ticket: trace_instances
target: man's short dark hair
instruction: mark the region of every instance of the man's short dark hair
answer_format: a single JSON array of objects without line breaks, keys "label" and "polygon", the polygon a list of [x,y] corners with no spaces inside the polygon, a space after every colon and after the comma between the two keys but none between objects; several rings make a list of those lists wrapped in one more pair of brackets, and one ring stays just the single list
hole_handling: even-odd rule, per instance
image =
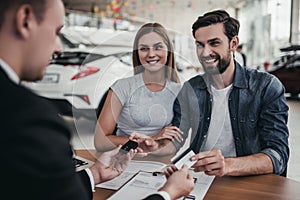
[{"label": "man's short dark hair", "polygon": [[43,19],[46,8],[46,5],[48,0],[1,0],[0,3],[0,28],[1,28],[5,19],[5,13],[10,9],[17,8],[22,5],[24,4],[28,4],[32,6],[34,14],[38,21],[39,22],[41,22]]},{"label": "man's short dark hair", "polygon": [[216,10],[204,14],[203,16],[199,16],[192,26],[193,37],[194,36],[195,38],[195,33],[197,29],[211,25],[222,23],[224,24],[224,33],[228,38],[230,42],[234,36],[238,35],[240,25],[238,20],[237,20],[233,18],[224,10]]}]

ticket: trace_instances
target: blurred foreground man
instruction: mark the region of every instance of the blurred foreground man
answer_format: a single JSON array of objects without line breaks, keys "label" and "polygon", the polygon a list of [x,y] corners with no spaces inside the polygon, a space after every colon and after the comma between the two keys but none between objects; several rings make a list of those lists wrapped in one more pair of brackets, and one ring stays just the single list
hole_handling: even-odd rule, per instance
[{"label": "blurred foreground man", "polygon": [[[64,24],[64,7],[61,0],[11,0],[0,2],[0,89],[3,94],[0,103],[1,116],[0,121],[1,128],[0,139],[0,156],[3,162],[0,169],[2,185],[1,189],[2,195],[8,199],[52,199],[68,199],[77,200],[92,199],[94,185],[111,179],[119,175],[125,168],[136,152],[132,150],[120,158],[119,147],[109,152],[104,152],[91,168],[76,173],[72,160],[72,150],[70,144],[71,133],[62,118],[58,116],[57,111],[50,103],[19,85],[20,80],[33,81],[42,79],[45,69],[54,53],[59,53],[62,49],[59,38],[59,33]],[[174,199],[189,193],[193,187],[193,179],[189,175],[185,167],[169,177],[167,182],[156,195],[147,198],[163,199],[164,194],[167,198]],[[177,187],[175,183],[183,181],[186,187]]]}]

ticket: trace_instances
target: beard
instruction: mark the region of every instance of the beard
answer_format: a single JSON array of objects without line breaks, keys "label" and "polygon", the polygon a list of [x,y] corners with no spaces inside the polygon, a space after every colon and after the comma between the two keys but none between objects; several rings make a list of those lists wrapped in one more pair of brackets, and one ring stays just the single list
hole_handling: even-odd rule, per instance
[{"label": "beard", "polygon": [[[229,65],[231,60],[231,56],[229,48],[227,52],[227,53],[224,58],[221,59],[220,55],[219,54],[213,55],[207,56],[209,57],[200,56],[200,59],[199,59],[203,67],[205,72],[211,75],[223,74],[225,72]],[[219,62],[218,63],[217,66],[211,65],[207,65],[205,61],[208,59],[214,59]]]}]

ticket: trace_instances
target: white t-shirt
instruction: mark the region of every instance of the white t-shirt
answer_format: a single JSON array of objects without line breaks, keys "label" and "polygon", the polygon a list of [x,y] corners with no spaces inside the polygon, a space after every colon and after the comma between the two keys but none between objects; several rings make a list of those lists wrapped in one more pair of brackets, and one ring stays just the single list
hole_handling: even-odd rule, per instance
[{"label": "white t-shirt", "polygon": [[208,131],[207,140],[203,145],[203,149],[200,151],[208,151],[214,148],[221,150],[224,157],[236,157],[236,152],[234,139],[232,131],[230,118],[228,104],[228,100],[232,85],[227,87],[219,90],[213,87],[212,88],[212,94],[213,98],[212,107],[212,112],[210,125]]},{"label": "white t-shirt", "polygon": [[118,80],[110,87],[120,100],[123,107],[117,122],[118,126],[117,135],[122,136],[129,136],[134,131],[144,134],[148,135],[152,135],[156,133],[164,127],[170,124],[172,120],[173,116],[173,104],[177,95],[181,88],[181,85],[172,81],[167,81],[163,90],[157,92],[153,92],[148,89],[143,80],[142,73],[136,75],[131,77]]}]

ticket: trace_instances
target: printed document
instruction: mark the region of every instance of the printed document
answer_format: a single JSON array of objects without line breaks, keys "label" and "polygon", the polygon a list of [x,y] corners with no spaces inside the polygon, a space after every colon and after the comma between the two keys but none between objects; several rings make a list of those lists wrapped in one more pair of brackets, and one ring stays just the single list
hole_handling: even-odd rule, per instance
[{"label": "printed document", "polygon": [[[111,196],[108,200],[112,200],[135,199],[141,199],[157,191],[166,181],[166,177],[163,175],[158,175],[154,176],[153,173],[145,172],[141,171],[128,182],[119,190]],[[196,172],[191,171],[190,173],[192,174],[195,180],[195,187],[187,197],[180,198],[180,200],[199,200],[203,199],[209,188],[211,184],[214,179],[214,176],[208,176],[201,172],[194,173]]]},{"label": "printed document", "polygon": [[135,175],[140,171],[152,172],[157,171],[163,171],[166,166],[167,168],[167,165],[163,163],[159,162],[151,161],[141,161],[131,160],[126,168],[121,175],[109,181],[102,183],[96,185],[96,187],[99,187],[107,189],[117,190],[127,182]]}]

